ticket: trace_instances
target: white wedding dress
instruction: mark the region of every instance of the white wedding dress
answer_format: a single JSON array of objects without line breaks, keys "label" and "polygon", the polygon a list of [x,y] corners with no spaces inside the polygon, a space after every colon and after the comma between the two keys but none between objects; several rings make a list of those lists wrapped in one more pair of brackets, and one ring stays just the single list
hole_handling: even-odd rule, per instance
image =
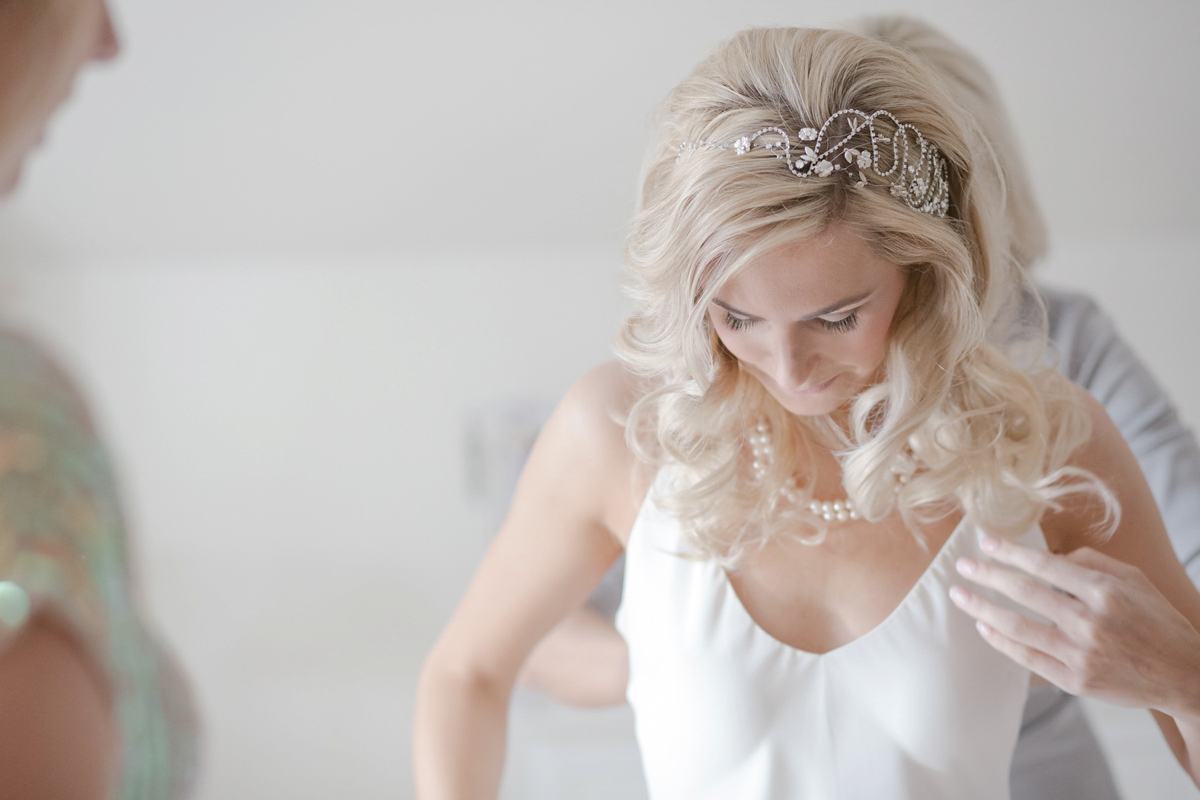
[{"label": "white wedding dress", "polygon": [[[869,633],[822,655],[790,647],[765,632],[748,614],[719,563],[681,558],[685,547],[679,522],[655,506],[653,488],[636,518],[627,548],[624,593],[616,622],[630,650],[629,701],[632,707],[651,800],[902,800],[1009,800],[1009,772],[1029,685],[1029,672],[983,642],[971,618],[952,604],[946,591],[958,578],[953,564],[961,556],[981,558],[978,529],[962,521],[897,608]],[[1040,530],[1034,528],[1023,541],[1044,548]]]}]

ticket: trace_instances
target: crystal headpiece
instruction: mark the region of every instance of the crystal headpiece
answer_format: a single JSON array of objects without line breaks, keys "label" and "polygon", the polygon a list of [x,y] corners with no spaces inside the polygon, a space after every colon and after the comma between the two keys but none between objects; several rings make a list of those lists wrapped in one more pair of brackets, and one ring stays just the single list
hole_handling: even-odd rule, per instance
[{"label": "crystal headpiece", "polygon": [[[706,149],[734,150],[739,156],[758,148],[773,152],[799,179],[811,176],[827,177],[835,172],[857,170],[857,188],[873,185],[867,178],[867,170],[882,180],[891,193],[916,210],[944,217],[950,204],[945,160],[936,147],[925,139],[914,126],[899,121],[889,111],[879,110],[869,114],[855,109],[842,109],[830,116],[820,128],[803,127],[797,132],[795,145],[790,134],[780,127],[765,127],[752,134],[717,142],[698,141],[679,145],[677,158],[688,152]],[[865,131],[870,146],[849,146],[856,136],[861,143]]]}]

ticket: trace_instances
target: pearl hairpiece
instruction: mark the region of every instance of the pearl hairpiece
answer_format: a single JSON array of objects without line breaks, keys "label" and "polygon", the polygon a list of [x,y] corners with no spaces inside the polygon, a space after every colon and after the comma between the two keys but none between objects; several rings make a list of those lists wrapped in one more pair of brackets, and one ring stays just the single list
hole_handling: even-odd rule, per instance
[{"label": "pearl hairpiece", "polygon": [[[936,147],[925,139],[914,126],[899,121],[890,112],[883,110],[868,113],[854,109],[842,109],[830,116],[820,128],[803,127],[796,134],[797,144],[782,127],[764,127],[752,134],[716,142],[700,141],[678,145],[677,160],[685,153],[708,149],[732,150],[741,156],[757,148],[768,150],[785,163],[790,171],[800,179],[814,175],[824,178],[841,171],[857,170],[856,188],[868,186],[865,174],[868,170],[887,182],[890,193],[915,210],[943,217],[948,211],[949,193],[945,160]],[[865,131],[869,138],[870,148],[848,146],[854,137]],[[838,120],[844,120],[849,132],[834,134],[830,127]],[[888,120],[890,131],[880,129],[879,120]]]}]

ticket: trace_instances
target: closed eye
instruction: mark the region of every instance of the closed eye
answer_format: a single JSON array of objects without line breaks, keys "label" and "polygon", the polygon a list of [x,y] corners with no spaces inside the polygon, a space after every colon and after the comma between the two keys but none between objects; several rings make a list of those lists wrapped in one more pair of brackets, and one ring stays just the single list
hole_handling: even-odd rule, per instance
[{"label": "closed eye", "polygon": [[[822,329],[834,332],[847,332],[856,328],[860,321],[858,308],[847,312],[840,312],[842,316],[831,319],[820,317],[810,318],[813,322],[817,323]],[[760,320],[736,315],[728,310],[724,310],[724,323],[732,331],[741,331],[756,325]]]},{"label": "closed eye", "polygon": [[734,315],[725,310],[724,319],[727,326],[734,331],[740,331],[753,325],[755,320],[739,317]]},{"label": "closed eye", "polygon": [[859,315],[857,309],[840,318],[833,320],[818,317],[814,320],[819,323],[824,329],[835,332],[847,332],[854,329],[859,324]]}]

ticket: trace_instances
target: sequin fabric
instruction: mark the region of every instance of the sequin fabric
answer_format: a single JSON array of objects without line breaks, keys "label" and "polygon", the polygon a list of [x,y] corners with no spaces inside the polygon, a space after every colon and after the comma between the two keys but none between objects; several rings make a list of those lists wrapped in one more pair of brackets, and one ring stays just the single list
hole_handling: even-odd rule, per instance
[{"label": "sequin fabric", "polygon": [[[92,427],[82,401],[60,370],[35,346],[17,335],[0,331],[0,586],[5,587],[7,616],[0,617],[0,652],[29,616],[44,608],[68,622],[110,678],[124,747],[124,762],[110,796],[124,800],[162,800],[186,797],[195,772],[197,729],[186,684],[178,668],[145,626],[133,595],[124,525],[109,457]],[[22,596],[28,600],[29,613],[20,613]]]}]

